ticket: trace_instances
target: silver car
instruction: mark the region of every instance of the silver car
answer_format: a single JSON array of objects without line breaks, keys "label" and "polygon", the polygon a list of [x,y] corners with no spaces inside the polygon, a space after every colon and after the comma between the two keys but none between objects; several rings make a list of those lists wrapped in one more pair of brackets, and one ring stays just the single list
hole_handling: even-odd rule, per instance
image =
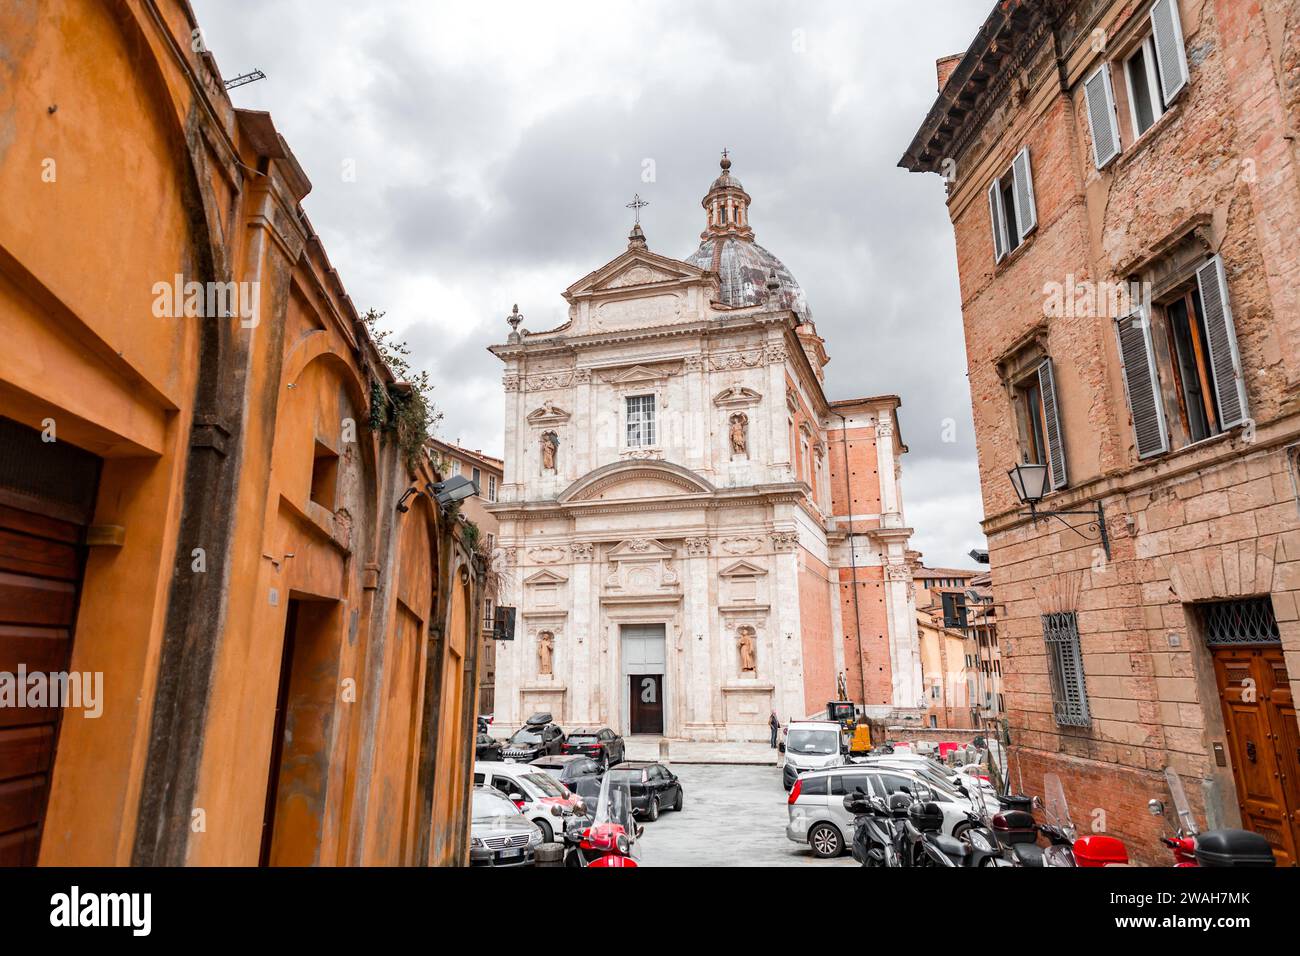
[{"label": "silver car", "polygon": [[853,843],[853,814],[843,806],[844,797],[861,788],[868,796],[877,795],[885,798],[906,788],[914,793],[920,785],[927,788],[943,813],[943,834],[958,837],[968,824],[966,813],[971,807],[971,803],[955,792],[921,777],[906,768],[852,764],[802,773],[798,776],[788,799],[787,837],[797,843],[807,844],[816,856],[823,858],[837,857]]},{"label": "silver car", "polygon": [[542,834],[505,795],[491,787],[479,786],[472,790],[470,859],[472,866],[516,867],[533,865],[535,849],[542,841]]}]

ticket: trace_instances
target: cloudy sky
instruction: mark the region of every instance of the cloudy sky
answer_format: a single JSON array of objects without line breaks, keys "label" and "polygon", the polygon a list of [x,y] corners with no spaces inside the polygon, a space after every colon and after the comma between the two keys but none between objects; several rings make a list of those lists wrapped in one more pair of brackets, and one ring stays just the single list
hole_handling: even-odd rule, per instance
[{"label": "cloudy sky", "polygon": [[[752,200],[751,219],[758,240],[785,262],[804,288],[833,360],[826,370],[830,398],[893,392],[902,396],[905,514],[928,564],[970,566],[966,551],[984,545],[952,238],[940,177],[905,172],[895,166],[936,94],[935,59],[967,48],[991,0],[746,1],[448,2],[444,0],[192,0],[206,39],[226,79],[259,67],[269,78],[232,92],[236,106],[269,110],[314,184],[304,205],[359,309],[379,308],[438,383],[435,399],[445,416],[439,436],[499,455],[502,430],[500,365],[484,348],[507,334],[504,318],[515,301],[536,331],[564,320],[563,288],[624,250],[633,192],[651,201],[641,217],[651,250],[681,258],[696,248],[704,217],[700,204],[725,145]],[[946,420],[955,421],[955,441],[945,441]]]}]

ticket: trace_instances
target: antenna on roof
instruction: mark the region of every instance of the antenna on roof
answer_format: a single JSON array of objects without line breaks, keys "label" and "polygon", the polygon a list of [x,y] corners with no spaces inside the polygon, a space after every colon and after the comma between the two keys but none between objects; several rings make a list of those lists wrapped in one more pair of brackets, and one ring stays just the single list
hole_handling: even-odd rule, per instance
[{"label": "antenna on roof", "polygon": [[266,78],[266,74],[259,69],[255,69],[247,73],[242,74],[230,80],[224,82],[224,88],[228,91],[238,87],[252,83],[262,79]]}]

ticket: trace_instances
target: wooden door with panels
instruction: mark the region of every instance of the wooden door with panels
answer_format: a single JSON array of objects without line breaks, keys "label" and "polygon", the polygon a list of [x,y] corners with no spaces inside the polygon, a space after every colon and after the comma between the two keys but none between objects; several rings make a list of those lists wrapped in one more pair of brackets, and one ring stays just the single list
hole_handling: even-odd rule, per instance
[{"label": "wooden door with panels", "polygon": [[1267,837],[1280,867],[1298,864],[1300,845],[1300,735],[1294,701],[1270,599],[1258,598],[1203,606],[1203,612],[1230,753],[1243,827]]}]

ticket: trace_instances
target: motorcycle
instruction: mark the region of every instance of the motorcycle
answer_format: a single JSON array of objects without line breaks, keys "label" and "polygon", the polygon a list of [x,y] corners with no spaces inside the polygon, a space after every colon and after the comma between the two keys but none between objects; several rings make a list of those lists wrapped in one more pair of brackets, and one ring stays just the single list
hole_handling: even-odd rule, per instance
[{"label": "motorcycle", "polygon": [[[645,831],[633,820],[631,791],[626,781],[611,782],[611,775],[607,774],[601,778],[599,791],[589,817],[575,817],[565,829],[564,840],[571,847],[566,854],[566,867],[638,867],[639,851],[638,839]],[[587,798],[583,797],[585,811]]]},{"label": "motorcycle", "polygon": [[909,798],[909,805],[895,836],[895,849],[901,867],[933,867],[948,868],[960,866],[965,851],[960,841],[942,834],[943,812],[927,788],[918,786],[915,792],[903,787],[900,792]]},{"label": "motorcycle", "polygon": [[[1179,776],[1173,768],[1166,768],[1165,777],[1177,815],[1174,837],[1162,836],[1160,841],[1173,852],[1175,867],[1269,867],[1277,865],[1274,854],[1266,838],[1259,834],[1238,829],[1218,829],[1203,833],[1199,831]],[[1149,811],[1153,816],[1164,817],[1165,806],[1161,800],[1153,799],[1148,802]]]},{"label": "motorcycle", "polygon": [[986,867],[1015,865],[1008,858],[1008,849],[1002,843],[992,823],[997,815],[992,815],[983,788],[977,787],[969,789],[959,782],[958,790],[970,800],[973,809],[967,813],[967,826],[962,832],[959,839],[965,851],[960,858],[959,865],[967,867]]}]

